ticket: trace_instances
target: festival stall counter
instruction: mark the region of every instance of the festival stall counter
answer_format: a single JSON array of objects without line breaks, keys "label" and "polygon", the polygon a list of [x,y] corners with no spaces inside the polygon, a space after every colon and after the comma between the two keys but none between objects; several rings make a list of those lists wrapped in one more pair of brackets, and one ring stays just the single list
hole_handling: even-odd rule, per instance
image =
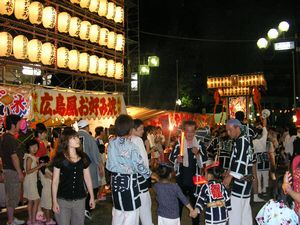
[{"label": "festival stall counter", "polygon": [[57,88],[37,86],[22,86],[0,85],[0,126],[3,127],[4,117],[10,114],[16,114],[28,120],[31,127],[35,127],[35,124],[40,122],[44,123],[47,127],[54,127],[64,125],[70,125],[80,119],[86,119],[90,121],[91,127],[90,126],[92,132],[96,126],[108,127],[113,124],[118,115],[126,112],[126,108],[123,96],[121,93],[117,93],[109,94],[102,92],[81,91],[77,90]]}]

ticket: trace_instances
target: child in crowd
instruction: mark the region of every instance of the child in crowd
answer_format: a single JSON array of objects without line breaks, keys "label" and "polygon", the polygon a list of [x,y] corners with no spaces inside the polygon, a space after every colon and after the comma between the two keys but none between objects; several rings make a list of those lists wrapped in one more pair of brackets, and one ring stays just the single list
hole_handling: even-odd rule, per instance
[{"label": "child in crowd", "polygon": [[228,220],[229,220],[228,211],[231,210],[231,206],[229,194],[224,185],[220,182],[222,179],[222,169],[218,166],[212,166],[207,166],[206,173],[206,178],[208,182],[207,184],[202,184],[195,207],[195,209],[192,216],[195,218],[199,212],[200,213],[206,206],[205,215],[205,225],[226,225]]},{"label": "child in crowd", "polygon": [[28,219],[27,224],[29,225],[33,225],[40,224],[36,222],[36,216],[38,208],[40,198],[37,187],[37,174],[40,168],[45,165],[44,163],[38,164],[38,160],[36,156],[35,155],[38,149],[38,142],[35,140],[30,140],[27,144],[27,149],[28,153],[25,153],[24,158],[24,167],[26,175],[25,176],[23,184],[24,190],[24,196],[28,201],[28,207],[27,205],[28,213]]},{"label": "child in crowd", "polygon": [[277,180],[276,185],[274,192],[274,199],[269,200],[262,208],[258,213],[256,217],[256,220],[259,225],[277,225],[281,224],[294,225],[298,224],[298,219],[297,215],[292,208],[293,206],[293,202],[292,198],[288,195],[285,194],[283,188],[282,190],[283,180],[283,176],[279,176]]},{"label": "child in crowd", "polygon": [[52,177],[52,172],[50,167],[48,163],[49,163],[49,157],[47,156],[45,157],[40,157],[39,160],[40,163],[47,163],[47,166],[42,167],[39,172],[39,176],[43,187],[41,195],[41,198],[40,205],[44,213],[46,221],[45,222],[46,225],[55,225],[56,223],[52,218],[51,216],[52,212],[52,197],[51,193]]},{"label": "child in crowd", "polygon": [[[95,137],[96,143],[98,147],[100,156],[100,160],[105,166],[106,161],[106,157],[104,141],[103,141],[105,133],[104,132],[104,128],[102,127],[96,127],[95,130]],[[97,197],[97,200],[102,201],[106,200],[106,195],[104,191],[104,188],[107,183],[106,181],[106,177],[104,176],[100,177],[99,175],[99,180],[100,184],[98,192],[98,196],[94,196]]]},{"label": "child in crowd", "polygon": [[175,174],[174,173],[173,166],[166,164],[159,164],[157,170],[157,174],[159,177],[158,182],[154,185],[154,189],[156,193],[156,197],[158,204],[158,212],[157,210],[158,218],[158,225],[180,225],[179,200],[189,209],[191,216],[193,209],[185,195],[182,192],[179,186],[174,182],[173,183]]},{"label": "child in crowd", "polygon": [[110,141],[108,147],[108,155],[106,167],[111,173],[111,184],[113,201],[112,218],[112,225],[138,225],[139,215],[139,209],[141,205],[141,201],[139,195],[139,189],[137,177],[140,173],[146,180],[150,175],[150,170],[145,165],[142,157],[139,153],[138,147],[130,141],[130,136],[134,125],[131,117],[127,115],[120,115],[115,122],[115,132],[117,136]]}]

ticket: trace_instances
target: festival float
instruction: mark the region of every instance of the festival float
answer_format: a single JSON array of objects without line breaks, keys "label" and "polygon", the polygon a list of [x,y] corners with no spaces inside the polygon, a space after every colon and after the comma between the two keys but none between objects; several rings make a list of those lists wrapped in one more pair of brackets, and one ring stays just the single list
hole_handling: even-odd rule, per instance
[{"label": "festival float", "polygon": [[[234,75],[218,77],[207,77],[207,85],[208,89],[212,90],[214,94],[215,105],[214,108],[214,114],[216,114],[217,105],[222,104],[222,115],[223,115],[225,108],[226,112],[227,118],[234,118],[237,111],[243,111],[245,114],[247,119],[254,120],[258,116],[262,116],[261,99],[261,91],[265,90],[267,86],[265,78],[263,73],[259,72],[260,73],[242,74]],[[219,124],[221,123],[223,116],[221,116]]]}]

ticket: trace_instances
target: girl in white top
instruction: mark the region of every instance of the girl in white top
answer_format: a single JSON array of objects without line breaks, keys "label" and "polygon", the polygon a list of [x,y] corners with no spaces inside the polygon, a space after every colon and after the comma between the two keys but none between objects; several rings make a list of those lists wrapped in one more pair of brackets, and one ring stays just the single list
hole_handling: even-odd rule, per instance
[{"label": "girl in white top", "polygon": [[[43,187],[41,195],[41,200],[40,205],[43,210],[46,220],[45,224],[48,225],[55,225],[56,223],[52,218],[52,196],[51,192],[52,178],[52,172],[49,167],[43,167],[39,172],[39,176]],[[47,162],[46,162],[44,163],[49,163]]]},{"label": "girl in white top", "polygon": [[38,160],[35,156],[36,153],[38,149],[38,143],[35,139],[31,140],[27,143],[27,149],[28,153],[25,153],[24,158],[24,167],[26,175],[25,176],[23,184],[24,190],[24,198],[28,199],[28,207],[27,205],[28,213],[28,220],[27,224],[29,225],[33,225],[37,224],[36,221],[36,215],[39,203],[40,197],[38,193],[37,185],[37,174],[40,168],[46,164],[38,164]]}]

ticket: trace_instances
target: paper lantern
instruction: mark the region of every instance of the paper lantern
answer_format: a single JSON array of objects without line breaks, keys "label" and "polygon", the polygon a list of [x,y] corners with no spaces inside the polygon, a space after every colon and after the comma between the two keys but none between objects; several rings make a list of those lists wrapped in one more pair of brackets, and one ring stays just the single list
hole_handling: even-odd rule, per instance
[{"label": "paper lantern", "polygon": [[115,49],[118,51],[123,51],[125,43],[125,39],[123,35],[121,34],[117,34],[116,38],[116,42]]},{"label": "paper lantern", "polygon": [[98,43],[100,38],[100,27],[98,25],[94,24],[92,25],[91,25],[89,37],[91,42],[96,43]]},{"label": "paper lantern", "polygon": [[64,47],[61,47],[57,49],[57,66],[60,68],[66,68],[68,67],[69,57],[69,51],[68,49]]},{"label": "paper lantern", "polygon": [[72,17],[70,21],[69,34],[69,35],[73,37],[77,37],[79,36],[80,30],[81,20],[77,17]]},{"label": "paper lantern", "polygon": [[90,3],[89,7],[89,11],[93,12],[97,12],[99,8],[99,0],[91,0]]},{"label": "paper lantern", "polygon": [[76,4],[80,4],[80,0],[70,0],[71,3]]},{"label": "paper lantern", "polygon": [[62,33],[67,33],[69,32],[71,17],[69,13],[65,12],[62,12],[58,14],[58,31]]},{"label": "paper lantern", "polygon": [[82,21],[81,24],[79,35],[80,39],[84,40],[88,40],[89,38],[91,23],[87,21]]},{"label": "paper lantern", "polygon": [[1,0],[0,3],[0,14],[3,15],[9,15],[9,16],[13,14],[14,10],[14,6],[15,0]]},{"label": "paper lantern", "polygon": [[101,16],[106,16],[108,7],[108,3],[107,0],[100,0],[99,3],[98,15]]},{"label": "paper lantern", "polygon": [[22,20],[26,20],[28,19],[29,11],[30,0],[15,0],[14,11],[15,17],[18,19]]},{"label": "paper lantern", "polygon": [[91,0],[80,0],[80,7],[85,8],[89,8]]},{"label": "paper lantern", "polygon": [[106,18],[109,19],[114,19],[115,15],[115,11],[116,7],[115,3],[111,2],[109,2],[107,7],[107,11]]},{"label": "paper lantern", "polygon": [[11,34],[7,32],[0,32],[0,57],[4,56],[7,57],[11,56],[13,47],[13,38]]},{"label": "paper lantern", "polygon": [[107,63],[107,77],[112,78],[114,77],[115,73],[115,64],[114,60],[108,60]]},{"label": "paper lantern", "polygon": [[116,35],[117,37],[116,33],[111,31],[111,32],[108,33],[108,36],[107,47],[111,49],[114,49],[116,44]]},{"label": "paper lantern", "polygon": [[88,68],[89,73],[94,74],[96,74],[98,71],[98,57],[95,55],[93,55],[89,57],[89,70]]},{"label": "paper lantern", "polygon": [[122,7],[118,6],[117,6],[115,10],[114,22],[115,21],[117,23],[123,23],[124,19],[124,9]]},{"label": "paper lantern", "polygon": [[36,2],[32,2],[29,7],[29,19],[30,23],[35,24],[41,24],[42,22],[43,10],[44,8],[42,3],[35,1]]},{"label": "paper lantern", "polygon": [[107,59],[102,57],[103,58],[99,58],[98,63],[98,75],[102,76],[106,76],[107,72]]},{"label": "paper lantern", "polygon": [[27,57],[27,51],[28,39],[23,35],[17,35],[13,40],[13,53],[15,58],[18,59],[26,59]]},{"label": "paper lantern", "polygon": [[103,46],[107,46],[108,39],[108,35],[109,31],[107,28],[102,28],[101,27],[100,32],[99,44]]},{"label": "paper lantern", "polygon": [[79,70],[82,72],[87,72],[89,68],[89,55],[86,53],[80,53],[79,60]]},{"label": "paper lantern", "polygon": [[75,50],[70,50],[69,53],[69,57],[68,66],[70,70],[77,70],[79,66],[79,59],[80,55],[79,51]]},{"label": "paper lantern", "polygon": [[32,62],[39,62],[41,61],[42,47],[42,42],[40,40],[36,39],[33,39],[28,42],[27,51],[28,59]]},{"label": "paper lantern", "polygon": [[124,65],[121,63],[119,62],[115,64],[115,79],[119,79],[119,80],[123,79],[124,75]]},{"label": "paper lantern", "polygon": [[56,10],[53,7],[49,6],[47,8],[46,6],[43,10],[42,22],[44,27],[47,28],[52,29],[54,28],[56,24],[57,14]]},{"label": "paper lantern", "polygon": [[51,43],[47,42],[43,44],[42,47],[41,62],[45,65],[52,65],[54,62],[55,50],[55,46]]}]

